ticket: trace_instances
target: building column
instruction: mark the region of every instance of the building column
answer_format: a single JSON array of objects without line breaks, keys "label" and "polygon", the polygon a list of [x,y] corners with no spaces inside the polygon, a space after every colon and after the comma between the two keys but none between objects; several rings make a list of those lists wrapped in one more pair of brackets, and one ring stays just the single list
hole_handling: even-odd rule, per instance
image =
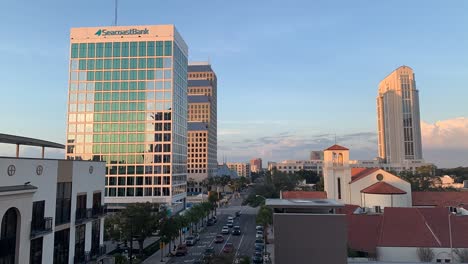
[{"label": "building column", "polygon": [[44,159],[45,153],[45,148],[46,147],[42,146],[41,155],[42,159]]},{"label": "building column", "polygon": [[19,158],[19,154],[20,146],[19,144],[16,144],[16,158]]}]

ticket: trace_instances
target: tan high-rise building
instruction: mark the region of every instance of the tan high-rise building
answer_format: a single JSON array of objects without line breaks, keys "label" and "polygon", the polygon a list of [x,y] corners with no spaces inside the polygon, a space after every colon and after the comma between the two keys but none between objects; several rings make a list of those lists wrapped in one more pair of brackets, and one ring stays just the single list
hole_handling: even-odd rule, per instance
[{"label": "tan high-rise building", "polygon": [[378,141],[379,157],[383,159],[386,163],[402,163],[406,160],[422,160],[422,150],[420,121],[419,98],[413,71],[409,66],[401,66],[390,74],[380,82],[377,100],[378,132]]},{"label": "tan high-rise building", "polygon": [[209,63],[201,62],[196,63],[190,63],[188,67],[188,178],[198,182],[209,177],[215,176],[217,172],[217,78]]},{"label": "tan high-rise building", "polygon": [[262,171],[262,159],[260,158],[250,159],[250,166],[251,172],[253,172],[258,173]]}]

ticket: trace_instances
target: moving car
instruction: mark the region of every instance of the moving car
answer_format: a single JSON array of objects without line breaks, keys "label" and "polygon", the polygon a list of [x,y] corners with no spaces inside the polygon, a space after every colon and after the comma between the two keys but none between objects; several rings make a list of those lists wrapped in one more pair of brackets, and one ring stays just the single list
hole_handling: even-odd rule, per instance
[{"label": "moving car", "polygon": [[233,223],[233,222],[228,222],[227,225],[227,227],[231,228],[231,226],[232,228],[234,224]]},{"label": "moving car", "polygon": [[258,252],[254,253],[254,254],[252,258],[253,263],[258,264],[262,264],[263,262],[263,257],[262,253]]},{"label": "moving car", "polygon": [[233,243],[226,243],[224,247],[223,248],[223,252],[226,253],[230,253],[234,250],[234,246]]},{"label": "moving car", "polygon": [[222,234],[229,234],[229,230],[228,226],[224,226],[221,231]]},{"label": "moving car", "polygon": [[241,233],[240,226],[234,226],[232,233],[232,234],[238,236],[236,235],[241,235]]},{"label": "moving car", "polygon": [[188,246],[194,246],[196,244],[196,240],[194,236],[187,236],[185,240],[185,244]]},{"label": "moving car", "polygon": [[207,222],[207,226],[213,226],[214,224],[214,223],[213,219],[209,219]]},{"label": "moving car", "polygon": [[230,216],[228,216],[228,222],[231,221],[235,220],[234,219],[234,217]]},{"label": "moving car", "polygon": [[210,219],[214,219],[213,220],[215,224],[217,222],[217,218],[218,217],[214,216]]},{"label": "moving car", "polygon": [[236,217],[240,217],[241,213],[241,211],[238,211],[235,213]]},{"label": "moving car", "polygon": [[215,243],[220,243],[224,242],[224,236],[222,235],[217,235],[215,239]]},{"label": "moving car", "polygon": [[176,250],[176,256],[184,256],[188,253],[188,249],[186,245],[179,245]]}]

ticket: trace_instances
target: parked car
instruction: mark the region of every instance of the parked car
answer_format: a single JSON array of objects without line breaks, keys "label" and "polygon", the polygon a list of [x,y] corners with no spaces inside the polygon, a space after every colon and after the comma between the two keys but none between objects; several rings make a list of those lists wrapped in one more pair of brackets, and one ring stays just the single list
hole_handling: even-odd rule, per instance
[{"label": "parked car", "polygon": [[260,231],[258,230],[263,231],[263,226],[258,226],[260,225],[256,226],[256,230],[258,231]]},{"label": "parked car", "polygon": [[264,240],[262,239],[256,239],[255,241],[255,245],[258,244],[264,244]]},{"label": "parked car", "polygon": [[261,235],[263,238],[263,231],[257,230],[256,233],[257,235]]},{"label": "parked car", "polygon": [[256,239],[263,239],[263,235],[259,234],[256,234]]},{"label": "parked car", "polygon": [[185,244],[188,246],[194,246],[196,244],[196,240],[194,236],[187,236],[185,239]]},{"label": "parked car", "polygon": [[199,239],[200,241],[200,235],[198,233],[194,232],[193,234],[192,232],[192,235],[198,243]]},{"label": "parked car", "polygon": [[240,226],[234,226],[233,229],[232,234],[237,236],[240,235],[241,235],[241,231]]},{"label": "parked car", "polygon": [[263,253],[265,248],[264,244],[257,244],[256,242],[255,247],[255,252]]},{"label": "parked car", "polygon": [[222,234],[229,234],[229,228],[226,226],[224,226],[221,231]]},{"label": "parked car", "polygon": [[227,225],[227,227],[232,228],[234,226],[233,222],[228,222]]},{"label": "parked car", "polygon": [[217,222],[217,218],[218,217],[214,216],[210,219],[214,219],[213,220],[215,224]]},{"label": "parked car", "polygon": [[224,242],[224,236],[222,235],[217,235],[215,239],[215,243],[220,243]]},{"label": "parked car", "polygon": [[224,247],[223,248],[223,252],[226,253],[230,253],[234,250],[234,246],[233,243],[226,243]]},{"label": "parked car", "polygon": [[179,245],[176,250],[176,256],[184,256],[188,253],[188,249],[186,245]]},{"label": "parked car", "polygon": [[214,224],[214,223],[213,219],[209,219],[207,222],[207,226],[213,226]]},{"label": "parked car", "polygon": [[254,253],[254,254],[252,258],[253,263],[258,264],[262,264],[263,262],[263,257],[262,253],[258,252]]}]

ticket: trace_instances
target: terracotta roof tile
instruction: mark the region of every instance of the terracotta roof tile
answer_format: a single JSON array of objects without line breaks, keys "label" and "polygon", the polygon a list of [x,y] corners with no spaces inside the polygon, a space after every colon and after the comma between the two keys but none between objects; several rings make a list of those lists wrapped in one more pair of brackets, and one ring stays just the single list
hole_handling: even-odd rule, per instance
[{"label": "terracotta roof tile", "polygon": [[413,206],[444,206],[442,207],[451,206],[457,206],[460,204],[468,204],[468,192],[412,192],[412,200]]},{"label": "terracotta roof tile", "polygon": [[385,182],[381,181],[374,184],[362,190],[361,189],[361,193],[374,194],[395,194],[399,195],[402,194],[406,194],[406,191],[404,191]]},{"label": "terracotta roof tile", "polygon": [[381,169],[379,168],[351,168],[351,183],[363,178]]},{"label": "terracotta roof tile", "polygon": [[286,191],[282,193],[282,198],[285,199],[327,199],[327,195],[326,192],[320,191]]},{"label": "terracotta roof tile", "polygon": [[324,150],[350,150],[347,148],[336,144],[332,146]]}]

